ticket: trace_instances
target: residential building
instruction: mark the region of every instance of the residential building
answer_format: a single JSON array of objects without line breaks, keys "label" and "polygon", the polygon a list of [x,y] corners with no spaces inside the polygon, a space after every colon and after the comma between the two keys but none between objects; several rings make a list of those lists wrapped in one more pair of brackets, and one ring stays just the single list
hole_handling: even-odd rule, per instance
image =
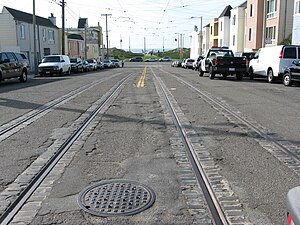
[{"label": "residential building", "polygon": [[[30,62],[32,68],[34,68],[34,49],[33,26],[33,15],[28,13],[27,13],[4,6],[0,15],[0,34],[0,51],[15,51],[24,53],[28,58]],[[36,16],[36,45],[37,57],[39,61],[40,59],[46,55],[59,53],[58,28],[55,24],[55,18],[52,14],[48,19],[42,17]]]},{"label": "residential building", "polygon": [[245,43],[245,31],[246,19],[245,21],[246,15],[247,1],[245,1],[245,2],[236,7],[231,10],[230,29],[230,40],[229,47],[234,53],[236,52],[240,52],[244,51]]},{"label": "residential building", "polygon": [[195,25],[194,30],[191,34],[190,39],[191,37],[190,44],[190,58],[194,59],[198,58],[198,57],[200,54],[200,46],[201,48],[200,41],[200,32],[198,31],[198,27],[196,26]]},{"label": "residential building", "polygon": [[295,0],[294,5],[294,12],[293,25],[292,40],[292,44],[295,45],[300,45],[300,0]]},{"label": "residential building", "polygon": [[226,6],[222,13],[220,15],[218,21],[218,46],[222,47],[223,46],[229,47],[230,41],[230,15],[232,7],[229,5],[227,6]]},{"label": "residential building", "polygon": [[84,45],[85,53],[84,58],[94,58],[98,60],[104,59],[101,52],[101,49],[103,45],[103,38],[102,29],[99,23],[97,27],[89,27],[88,24],[88,19],[86,18],[80,18],[78,22],[78,27],[76,28],[70,28],[66,29],[66,32],[70,34],[78,34],[82,36],[84,40]]},{"label": "residential building", "polygon": [[84,39],[81,35],[77,34],[69,34],[68,36],[67,34],[68,47],[68,49],[67,47],[69,57],[76,58],[82,58],[82,60],[85,56],[84,45]]},{"label": "residential building", "polygon": [[213,46],[218,46],[219,42],[218,44],[218,18],[214,18],[210,23],[209,40],[209,47],[207,48],[211,48]]},{"label": "residential building", "polygon": [[207,25],[203,27],[202,32],[203,36],[202,37],[202,55],[209,49],[210,41],[210,24],[207,24]]},{"label": "residential building", "polygon": [[294,2],[291,0],[247,0],[247,17],[246,46],[246,50],[256,50],[262,47],[266,47],[271,46],[278,45],[282,43],[292,35],[293,17]]}]

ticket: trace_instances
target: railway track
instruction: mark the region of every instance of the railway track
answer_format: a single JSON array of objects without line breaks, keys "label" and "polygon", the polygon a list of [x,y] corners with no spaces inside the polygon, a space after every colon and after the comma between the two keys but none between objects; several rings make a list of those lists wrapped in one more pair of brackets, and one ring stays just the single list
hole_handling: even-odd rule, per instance
[{"label": "railway track", "polygon": [[53,109],[58,107],[64,104],[77,96],[90,89],[108,80],[112,79],[112,78],[120,75],[122,73],[120,73],[115,74],[115,75],[95,81],[91,83],[78,88],[66,94],[47,103],[42,106],[27,113],[15,119],[14,119],[7,123],[0,126],[0,142],[4,140],[25,127],[34,121],[45,115]]},{"label": "railway track", "polygon": [[[248,133],[252,135],[256,141],[258,141],[261,146],[276,157],[280,161],[292,170],[299,175],[300,173],[300,147],[274,134],[259,124],[255,120],[248,118],[241,114],[238,110],[218,99],[209,93],[201,90],[189,82],[183,79],[177,75],[177,76],[167,71],[161,69],[161,71],[168,74],[172,76],[180,82],[185,85],[190,89],[198,94],[198,96],[205,100],[209,104],[211,105],[225,116],[229,117],[228,119],[242,128],[247,129]],[[226,115],[223,113],[226,112]]]},{"label": "railway track", "polygon": [[[43,181],[64,155],[71,147],[74,143],[81,135],[101,110],[109,105],[112,100],[119,92],[122,87],[129,79],[133,74],[130,74],[117,83],[114,87],[112,87],[100,104],[91,112],[77,129],[70,135],[68,139],[63,142],[58,149],[36,174],[35,174],[33,178],[26,187],[22,189],[13,202],[11,202],[4,212],[0,212],[0,221],[1,225],[5,225],[10,223],[10,222],[18,212]],[[79,89],[81,90],[77,90],[77,94],[85,90],[83,89]],[[61,103],[63,101],[59,101],[56,105]],[[66,99],[71,98],[68,94],[69,97],[65,97]],[[98,81],[97,84],[104,81]],[[91,86],[97,85],[92,83]]]}]

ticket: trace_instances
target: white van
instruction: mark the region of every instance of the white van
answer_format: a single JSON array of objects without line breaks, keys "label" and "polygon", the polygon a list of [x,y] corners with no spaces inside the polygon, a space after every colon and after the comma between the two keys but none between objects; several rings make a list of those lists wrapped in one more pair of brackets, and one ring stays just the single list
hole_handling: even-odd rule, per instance
[{"label": "white van", "polygon": [[39,73],[42,76],[46,75],[59,74],[65,74],[70,75],[71,69],[71,65],[69,57],[65,55],[48,55],[50,56],[46,56],[42,59],[42,63],[38,65]]},{"label": "white van", "polygon": [[258,50],[254,57],[249,64],[249,75],[251,80],[255,77],[266,77],[269,83],[272,83],[274,80],[283,78],[284,69],[288,66],[290,66],[294,60],[300,58],[300,46],[284,45],[278,45],[280,46],[265,47]]}]

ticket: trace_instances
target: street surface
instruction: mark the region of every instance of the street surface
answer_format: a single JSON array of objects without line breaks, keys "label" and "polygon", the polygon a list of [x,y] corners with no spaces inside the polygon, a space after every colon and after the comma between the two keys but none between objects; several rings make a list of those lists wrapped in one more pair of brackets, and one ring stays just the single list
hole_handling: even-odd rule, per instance
[{"label": "street surface", "polygon": [[[20,83],[16,80],[9,80],[0,84],[0,115],[1,129],[10,122],[28,113],[85,85],[91,85],[85,90],[75,94],[55,107],[30,120],[23,125],[5,136],[0,136],[0,153],[1,157],[0,174],[0,214],[9,205],[10,199],[14,199],[18,192],[21,180],[30,180],[28,169],[53,153],[59,144],[66,140],[104,96],[121,80],[128,77],[118,92],[100,112],[89,126],[57,165],[15,217],[10,224],[89,224],[211,224],[212,218],[202,197],[201,189],[185,176],[188,161],[177,151],[183,148],[176,129],[157,83],[155,75],[161,80],[167,89],[178,114],[190,131],[189,136],[194,144],[207,151],[207,155],[212,158],[223,186],[218,191],[229,193],[236,198],[242,207],[242,214],[248,219],[246,224],[269,225],[286,224],[286,195],[289,189],[299,185],[300,163],[293,164],[290,158],[276,150],[273,140],[298,151],[300,147],[300,114],[299,85],[286,87],[281,83],[270,84],[263,80],[250,80],[246,77],[241,81],[236,81],[235,77],[229,77],[225,80],[218,79],[210,80],[207,74],[200,78],[197,71],[171,67],[169,63],[143,63],[125,63],[125,68],[120,68],[68,76],[41,77],[29,76],[27,83]],[[90,214],[79,208],[78,199],[79,193],[85,188],[100,181],[117,179],[135,181],[150,187],[156,195],[154,204],[136,215],[126,216],[99,217]],[[235,114],[259,128],[265,137],[261,136],[229,113]],[[231,112],[226,111],[223,106]]]}]

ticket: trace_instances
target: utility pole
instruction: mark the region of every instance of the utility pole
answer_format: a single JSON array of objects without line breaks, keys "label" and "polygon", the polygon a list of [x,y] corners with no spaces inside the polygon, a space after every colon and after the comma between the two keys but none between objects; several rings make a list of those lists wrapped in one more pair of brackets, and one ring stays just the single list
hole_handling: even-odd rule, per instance
[{"label": "utility pole", "polygon": [[37,58],[36,43],[36,22],[35,7],[35,0],[33,0],[33,28],[34,44],[34,51],[33,49],[34,53],[34,74],[37,75],[38,73],[37,62]]},{"label": "utility pole", "polygon": [[63,0],[59,3],[61,3],[62,11],[62,55],[65,55],[65,1]]},{"label": "utility pole", "polygon": [[109,58],[109,49],[108,51],[109,47],[108,32],[108,24],[107,17],[113,15],[111,14],[101,14],[101,16],[105,16],[106,18],[106,35],[107,47],[106,45],[107,49],[107,53],[106,57]]},{"label": "utility pole", "polygon": [[144,55],[146,52],[146,37],[144,37]]},{"label": "utility pole", "polygon": [[200,38],[199,43],[200,41],[199,46],[200,44],[199,49],[199,53],[200,57],[202,54],[202,50],[203,42],[202,44],[203,40],[203,35],[202,31],[203,33],[202,26],[202,15],[200,18]]},{"label": "utility pole", "polygon": [[130,34],[129,37],[129,52],[131,52],[130,39]]}]

